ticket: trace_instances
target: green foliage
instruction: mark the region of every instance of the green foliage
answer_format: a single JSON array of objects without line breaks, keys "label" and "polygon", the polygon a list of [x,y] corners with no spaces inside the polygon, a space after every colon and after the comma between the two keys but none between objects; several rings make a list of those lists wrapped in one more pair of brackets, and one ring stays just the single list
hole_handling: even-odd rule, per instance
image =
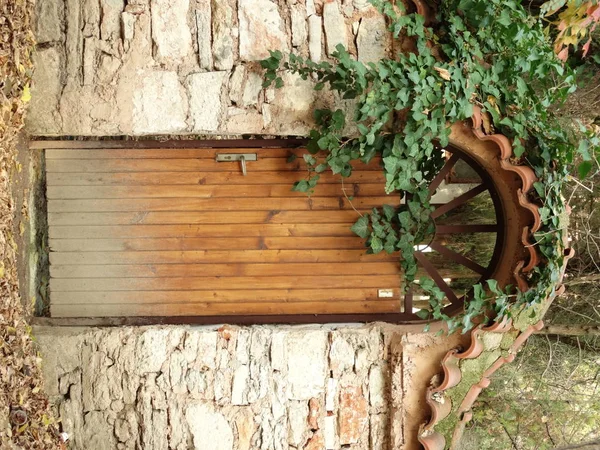
[{"label": "green foliage", "polygon": [[579,171],[583,176],[590,170],[597,141],[591,139],[577,146],[553,117],[550,107],[561,102],[576,89],[574,72],[556,57],[540,20],[530,16],[517,0],[447,0],[440,6],[437,29],[424,26],[424,17],[417,14],[398,14],[391,4],[382,0],[371,0],[389,19],[391,31],[396,39],[402,33],[415,41],[417,52],[366,64],[356,61],[341,44],[333,54],[335,65],[325,61],[317,63],[293,54],[285,62],[281,52],[271,52],[271,57],[261,62],[265,72],[265,86],[281,87],[281,70],[316,80],[315,89],[320,90],[327,86],[345,99],[357,99],[357,113],[350,120],[356,124],[359,134],[348,138],[343,131],[348,120],[342,110],[315,110],[317,128],[311,131],[308,150],[315,157],[309,164],[309,178],[296,184],[295,190],[311,191],[316,183],[314,174],[327,169],[344,177],[351,176],[353,162],[358,160],[368,163],[376,154],[382,157],[387,192],[403,195],[406,201],[400,207],[384,206],[359,219],[352,229],[364,240],[372,253],[399,251],[407,289],[415,279],[417,268],[414,252],[417,245],[428,243],[432,230],[428,186],[443,164],[441,148],[448,144],[450,124],[472,117],[474,104],[490,115],[496,128],[513,141],[515,155],[533,167],[539,179],[537,200],[541,203],[543,226],[536,238],[540,251],[546,259],[546,264],[536,269],[529,283],[535,287],[525,293],[501,292],[495,285],[477,286],[462,315],[450,318],[443,311],[443,292],[430,280],[421,280],[420,287],[430,294],[430,308],[420,313],[420,317],[447,321],[451,331],[461,328],[465,331],[472,327],[474,318],[493,308],[499,318],[511,314],[511,308],[540,303],[556,284],[562,262],[562,233],[559,217],[564,211],[562,188],[568,177],[568,170],[578,154],[584,157]]},{"label": "green foliage", "polygon": [[598,394],[598,354],[580,349],[575,340],[570,344],[554,337],[532,336],[514,363],[503,366],[492,378],[491,385],[483,391],[473,409],[474,415],[461,442],[461,448],[465,450],[498,449],[515,449],[514,443],[519,442],[519,448],[547,450],[594,440],[600,438],[598,426],[600,422],[600,398]]}]

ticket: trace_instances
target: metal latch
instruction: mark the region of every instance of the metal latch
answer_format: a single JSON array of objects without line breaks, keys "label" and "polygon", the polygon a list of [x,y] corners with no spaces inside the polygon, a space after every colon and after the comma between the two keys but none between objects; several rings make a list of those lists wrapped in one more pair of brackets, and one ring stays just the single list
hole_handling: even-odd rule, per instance
[{"label": "metal latch", "polygon": [[243,175],[246,176],[247,174],[246,166],[246,162],[251,161],[257,161],[257,153],[251,153],[253,154],[247,153],[242,154],[240,153],[222,153],[216,155],[216,162],[227,162],[240,161]]}]

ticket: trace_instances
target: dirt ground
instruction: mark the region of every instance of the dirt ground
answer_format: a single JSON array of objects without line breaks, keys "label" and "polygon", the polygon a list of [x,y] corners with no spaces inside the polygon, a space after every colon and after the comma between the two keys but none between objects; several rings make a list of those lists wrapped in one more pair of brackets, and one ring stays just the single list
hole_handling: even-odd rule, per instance
[{"label": "dirt ground", "polygon": [[[0,0],[0,449],[47,449],[60,448],[57,424],[43,389],[40,367],[41,361],[37,354],[27,321],[32,305],[26,298],[22,298],[18,278],[18,256],[23,254],[28,219],[27,204],[29,179],[27,153],[19,155],[16,149],[18,136],[23,124],[26,103],[29,99],[29,82],[31,75],[30,51],[33,47],[33,39],[30,31],[29,16],[32,6],[32,0]],[[21,269],[25,268],[25,261],[21,261]]]}]

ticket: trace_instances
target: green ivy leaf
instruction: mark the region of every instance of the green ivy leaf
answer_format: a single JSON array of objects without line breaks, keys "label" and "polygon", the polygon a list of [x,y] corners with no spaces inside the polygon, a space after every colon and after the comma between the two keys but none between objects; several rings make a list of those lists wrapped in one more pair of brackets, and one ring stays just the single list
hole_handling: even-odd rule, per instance
[{"label": "green ivy leaf", "polygon": [[380,253],[383,249],[383,244],[381,238],[377,236],[373,235],[371,238],[370,243],[370,247],[374,254]]},{"label": "green ivy leaf", "polygon": [[362,216],[355,222],[350,230],[360,237],[366,239],[370,235],[369,222],[369,216]]},{"label": "green ivy leaf", "polygon": [[310,188],[309,184],[307,180],[302,180],[294,183],[292,190],[292,191],[303,192],[308,192]]},{"label": "green ivy leaf", "polygon": [[424,320],[426,320],[430,318],[430,311],[429,311],[425,309],[422,309],[418,311],[417,310],[416,314],[418,317]]},{"label": "green ivy leaf", "polygon": [[593,163],[590,161],[584,161],[579,164],[578,169],[579,179],[584,179],[589,173],[593,167]]}]

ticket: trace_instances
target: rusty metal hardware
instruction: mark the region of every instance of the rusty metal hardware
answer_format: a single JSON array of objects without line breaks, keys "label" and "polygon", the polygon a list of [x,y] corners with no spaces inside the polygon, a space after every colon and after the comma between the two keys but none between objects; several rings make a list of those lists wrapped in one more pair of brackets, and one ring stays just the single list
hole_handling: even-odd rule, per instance
[{"label": "rusty metal hardware", "polygon": [[247,172],[246,162],[251,161],[257,161],[257,153],[221,153],[216,155],[216,162],[225,162],[240,161],[243,175],[246,176]]}]

